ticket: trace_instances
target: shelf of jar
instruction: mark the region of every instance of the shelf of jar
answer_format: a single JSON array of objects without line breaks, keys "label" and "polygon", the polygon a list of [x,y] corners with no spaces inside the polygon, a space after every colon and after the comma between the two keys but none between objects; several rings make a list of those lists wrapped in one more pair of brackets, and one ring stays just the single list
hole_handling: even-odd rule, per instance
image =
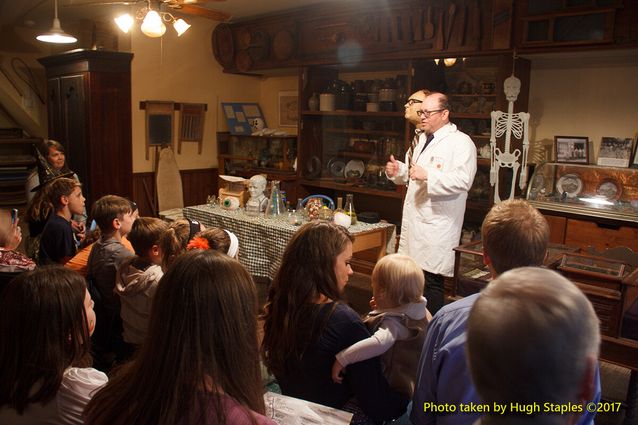
[{"label": "shelf of jar", "polygon": [[335,111],[303,111],[301,115],[310,116],[350,116],[373,117],[404,117],[404,112],[391,111],[375,112],[360,111],[342,110]]},{"label": "shelf of jar", "polygon": [[454,93],[449,95],[451,98],[458,97],[471,97],[476,98],[481,97],[490,98],[494,98],[498,95],[494,94],[466,94]]},{"label": "shelf of jar", "polygon": [[297,177],[296,171],[292,170],[284,170],[275,168],[259,167],[255,167],[255,168],[236,170],[226,173],[228,175],[237,176],[241,177],[248,178],[256,174],[267,174],[269,177],[273,176],[277,176],[276,180],[287,181],[295,181]]},{"label": "shelf of jar", "polygon": [[302,185],[319,188],[338,190],[348,192],[358,193],[389,198],[402,199],[404,195],[400,192],[395,190],[381,190],[363,186],[358,186],[354,184],[343,183],[339,183],[330,178],[320,178],[316,179],[302,179],[298,182]]},{"label": "shelf of jar", "polygon": [[341,128],[325,128],[322,130],[326,133],[348,134],[357,135],[369,135],[384,136],[403,137],[403,132],[384,130],[367,130],[363,129]]}]

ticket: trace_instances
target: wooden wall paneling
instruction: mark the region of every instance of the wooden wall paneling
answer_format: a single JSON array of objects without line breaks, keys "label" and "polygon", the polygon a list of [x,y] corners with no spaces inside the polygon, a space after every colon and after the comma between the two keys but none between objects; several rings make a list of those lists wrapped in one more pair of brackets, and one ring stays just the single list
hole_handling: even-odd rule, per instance
[{"label": "wooden wall paneling", "polygon": [[638,228],[625,226],[609,226],[588,221],[573,219],[567,219],[567,225],[565,239],[565,244],[579,246],[585,248],[589,246],[595,247],[599,250],[620,246],[628,247],[634,251],[638,251]]},{"label": "wooden wall paneling", "polygon": [[[206,203],[208,195],[217,195],[218,191],[218,168],[208,168],[204,169],[180,170],[182,181],[184,200],[184,205],[188,206],[193,205],[198,205]],[[151,216],[153,211],[152,204],[155,195],[155,174],[152,172],[144,172],[142,173],[134,173],[132,178],[133,194],[132,198],[138,205],[141,216]]]},{"label": "wooden wall paneling", "polygon": [[556,243],[561,244],[565,243],[565,236],[567,223],[567,219],[564,217],[556,216],[547,214],[543,214],[549,224],[550,232],[550,243]]}]

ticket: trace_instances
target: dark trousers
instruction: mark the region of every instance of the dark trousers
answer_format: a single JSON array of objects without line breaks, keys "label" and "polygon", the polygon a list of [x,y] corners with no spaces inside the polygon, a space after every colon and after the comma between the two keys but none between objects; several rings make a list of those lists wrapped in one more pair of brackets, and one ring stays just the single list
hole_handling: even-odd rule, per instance
[{"label": "dark trousers", "polygon": [[424,270],[425,282],[425,286],[424,295],[427,300],[427,308],[433,316],[436,312],[444,306],[444,276],[428,272]]}]

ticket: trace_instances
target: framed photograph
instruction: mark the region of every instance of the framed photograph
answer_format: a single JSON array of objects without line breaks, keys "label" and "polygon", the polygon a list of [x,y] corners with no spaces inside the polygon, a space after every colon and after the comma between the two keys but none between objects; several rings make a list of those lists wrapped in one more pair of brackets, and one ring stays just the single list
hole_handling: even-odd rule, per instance
[{"label": "framed photograph", "polygon": [[278,98],[279,122],[279,127],[297,127],[298,123],[299,114],[298,95],[298,91],[281,91]]},{"label": "framed photograph", "polygon": [[589,160],[588,137],[578,136],[554,136],[555,144],[556,162],[563,163],[569,163],[588,164]]},{"label": "framed photograph", "polygon": [[222,103],[222,109],[226,118],[229,131],[231,135],[251,135],[253,132],[262,130],[267,127],[262,111],[257,103],[245,103],[229,102],[227,103]]},{"label": "framed photograph", "polygon": [[625,139],[609,137],[603,137],[598,154],[597,165],[605,166],[624,167],[629,167],[633,149],[633,141],[630,137]]},{"label": "framed photograph", "polygon": [[634,152],[630,166],[632,168],[638,168],[638,142],[637,142],[635,147]]}]

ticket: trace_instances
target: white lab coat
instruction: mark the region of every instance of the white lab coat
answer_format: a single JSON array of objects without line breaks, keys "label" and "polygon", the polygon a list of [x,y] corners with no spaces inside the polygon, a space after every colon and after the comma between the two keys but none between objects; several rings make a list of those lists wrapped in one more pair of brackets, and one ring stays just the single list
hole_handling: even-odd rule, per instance
[{"label": "white lab coat", "polygon": [[[400,241],[398,252],[412,257],[422,269],[432,273],[447,276],[453,276],[454,264],[454,253],[453,248],[459,245],[465,210],[466,198],[477,170],[477,159],[476,148],[469,136],[457,129],[456,125],[448,123],[434,133],[434,138],[425,151],[421,152],[426,140],[425,134],[421,135],[413,157],[417,164],[425,168],[428,174],[427,181],[410,181],[404,201]],[[405,184],[409,178],[408,167],[404,162],[399,162],[399,171],[395,177],[390,179],[397,184]]]}]

